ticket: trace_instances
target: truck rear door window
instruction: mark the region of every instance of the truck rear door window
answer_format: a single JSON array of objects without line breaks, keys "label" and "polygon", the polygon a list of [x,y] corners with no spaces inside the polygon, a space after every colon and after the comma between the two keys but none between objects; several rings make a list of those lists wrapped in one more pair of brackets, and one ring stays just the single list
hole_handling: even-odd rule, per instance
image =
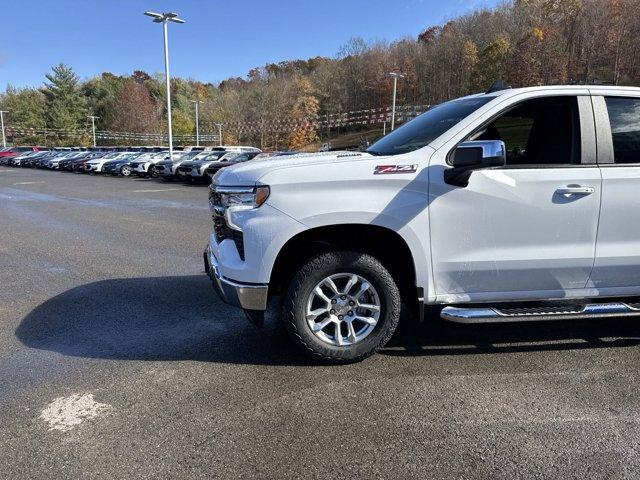
[{"label": "truck rear door window", "polygon": [[605,100],[607,106],[611,127],[613,142],[615,164],[631,164],[640,163],[640,99],[613,97],[607,97]]}]

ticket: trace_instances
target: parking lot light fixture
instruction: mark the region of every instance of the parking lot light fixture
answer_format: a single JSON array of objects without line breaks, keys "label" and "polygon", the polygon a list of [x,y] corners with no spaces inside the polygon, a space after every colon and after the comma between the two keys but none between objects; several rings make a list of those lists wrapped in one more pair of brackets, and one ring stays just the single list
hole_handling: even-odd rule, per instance
[{"label": "parking lot light fixture", "polygon": [[393,77],[393,88],[392,107],[391,128],[390,126],[392,132],[395,127],[395,118],[396,100],[397,82],[398,78],[405,78],[405,75],[397,72],[390,72],[386,75]]},{"label": "parking lot light fixture", "polygon": [[91,119],[92,127],[93,147],[95,147],[97,146],[96,141],[95,124],[95,120],[99,118],[101,118],[100,117],[92,115],[89,115],[88,118]]},{"label": "parking lot light fixture", "polygon": [[163,27],[164,49],[165,76],[166,82],[167,110],[168,141],[170,158],[173,158],[173,146],[172,127],[171,108],[170,85],[169,60],[168,41],[168,23],[171,22],[180,24],[185,23],[185,21],[177,17],[177,14],[172,12],[164,13],[158,13],[150,11],[147,11],[143,14],[152,18],[154,23],[162,23]]},{"label": "parking lot light fixture", "polygon": [[222,146],[222,123],[216,123],[213,125],[216,125],[218,127],[219,137],[219,146]]},{"label": "parking lot light fixture", "polygon": [[4,149],[6,146],[6,140],[4,122],[4,114],[9,112],[5,110],[0,110],[0,123],[2,134],[2,145]]},{"label": "parking lot light fixture", "polygon": [[191,102],[195,104],[195,116],[196,136],[196,146],[200,146],[199,137],[199,104],[203,102],[196,100],[190,100]]}]

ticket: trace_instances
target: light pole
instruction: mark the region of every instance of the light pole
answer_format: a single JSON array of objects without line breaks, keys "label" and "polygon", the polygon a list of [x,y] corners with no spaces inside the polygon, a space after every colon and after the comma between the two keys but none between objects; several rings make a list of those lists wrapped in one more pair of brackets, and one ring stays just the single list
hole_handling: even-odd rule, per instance
[{"label": "light pole", "polygon": [[173,158],[173,148],[172,127],[171,108],[170,85],[169,60],[168,41],[168,22],[181,23],[185,23],[183,19],[178,18],[176,13],[167,12],[162,14],[149,11],[147,11],[143,14],[153,18],[154,23],[163,23],[164,51],[164,59],[166,83],[167,106],[168,128],[168,137],[170,158]]},{"label": "light pole", "polygon": [[8,111],[6,111],[0,110],[0,123],[2,132],[2,136],[3,148],[6,147],[6,141],[4,123],[4,113],[8,113]]},{"label": "light pole", "polygon": [[391,127],[391,131],[393,131],[395,127],[395,116],[396,102],[397,80],[399,78],[405,78],[405,75],[397,72],[391,72],[386,75],[393,77],[393,89],[392,110]]},{"label": "light pole", "polygon": [[91,119],[92,127],[93,147],[95,147],[97,146],[96,142],[95,125],[95,120],[99,118],[101,118],[100,117],[92,115],[89,115],[88,118]]},{"label": "light pole", "polygon": [[200,146],[199,137],[199,104],[203,102],[196,100],[190,100],[191,102],[195,104],[195,113],[196,133],[196,146]]},{"label": "light pole", "polygon": [[218,127],[219,137],[219,146],[222,146],[222,123],[216,123],[213,125],[216,125]]}]

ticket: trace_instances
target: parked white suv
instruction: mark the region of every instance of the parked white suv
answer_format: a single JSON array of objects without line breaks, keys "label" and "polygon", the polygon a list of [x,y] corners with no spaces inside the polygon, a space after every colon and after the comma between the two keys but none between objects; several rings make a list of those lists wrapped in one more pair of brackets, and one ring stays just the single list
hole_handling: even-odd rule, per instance
[{"label": "parked white suv", "polygon": [[334,362],[359,360],[383,347],[395,331],[403,305],[422,319],[426,306],[436,306],[445,320],[464,323],[508,322],[640,315],[640,257],[640,88],[570,86],[498,90],[454,100],[435,107],[376,142],[364,153],[335,152],[252,161],[219,171],[209,193],[214,226],[205,254],[205,266],[223,299],[244,309],[251,320],[259,321],[271,297],[282,296],[282,317],[293,340],[306,352]]},{"label": "parked white suv", "polygon": [[153,167],[155,171],[154,175],[159,176],[164,180],[169,181],[178,178],[183,179],[185,175],[177,169],[185,162],[204,157],[211,152],[200,150],[189,150],[191,151],[174,152],[173,158],[159,161],[155,163]]},{"label": "parked white suv", "polygon": [[215,164],[222,168],[230,165],[229,161],[238,156],[244,154],[248,159],[262,152],[260,149],[253,147],[233,146],[231,147],[215,147],[205,155],[200,155],[196,158],[192,160],[183,162],[178,168],[177,171],[183,178],[191,181],[196,180],[205,180],[209,181],[209,176],[207,174],[208,167]]},{"label": "parked white suv", "polygon": [[155,164],[169,158],[169,151],[161,151],[159,152],[148,152],[143,154],[130,163],[131,171],[140,177],[144,177],[149,176],[154,178],[158,176],[157,171],[153,168]]},{"label": "parked white suv", "polygon": [[92,160],[87,161],[84,165],[84,172],[91,173],[101,173],[103,167],[105,163],[112,161],[131,155],[136,152],[124,151],[118,152],[112,152],[105,155]]}]

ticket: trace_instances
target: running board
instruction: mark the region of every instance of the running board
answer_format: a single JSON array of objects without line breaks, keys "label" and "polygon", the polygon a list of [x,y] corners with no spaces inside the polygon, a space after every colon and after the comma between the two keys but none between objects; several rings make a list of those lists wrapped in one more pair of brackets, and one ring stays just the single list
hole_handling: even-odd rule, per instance
[{"label": "running board", "polygon": [[582,319],[593,319],[619,317],[640,316],[640,304],[634,303],[613,302],[598,304],[554,306],[540,307],[512,308],[480,307],[472,307],[468,308],[448,306],[441,311],[441,318],[448,321],[467,324],[492,323],[523,322],[548,321]]}]

